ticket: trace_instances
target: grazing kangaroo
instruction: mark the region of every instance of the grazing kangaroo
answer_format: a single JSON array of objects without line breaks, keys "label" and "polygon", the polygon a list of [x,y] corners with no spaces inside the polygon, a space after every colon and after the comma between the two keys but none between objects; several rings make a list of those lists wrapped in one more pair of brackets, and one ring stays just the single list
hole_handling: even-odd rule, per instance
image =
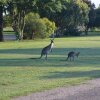
[{"label": "grazing kangaroo", "polygon": [[52,39],[50,44],[42,49],[40,59],[41,59],[43,55],[46,55],[45,59],[47,60],[47,56],[50,51],[52,52],[52,50],[54,43],[54,39]]},{"label": "grazing kangaroo", "polygon": [[80,53],[80,52],[75,53],[75,52],[72,51],[68,53],[68,56],[66,60],[68,61],[69,58],[71,62],[72,58],[73,60],[74,62],[74,59],[75,55],[78,59],[78,57]]}]

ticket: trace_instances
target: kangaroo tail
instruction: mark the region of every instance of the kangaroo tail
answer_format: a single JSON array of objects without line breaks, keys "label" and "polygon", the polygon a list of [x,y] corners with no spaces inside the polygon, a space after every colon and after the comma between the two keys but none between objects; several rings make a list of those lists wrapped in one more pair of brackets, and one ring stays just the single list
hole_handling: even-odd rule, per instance
[{"label": "kangaroo tail", "polygon": [[29,58],[32,59],[41,59],[39,58]]},{"label": "kangaroo tail", "polygon": [[68,61],[69,57],[67,57],[66,61]]},{"label": "kangaroo tail", "polygon": [[41,56],[37,58],[29,58],[32,59],[41,59],[43,57]]}]

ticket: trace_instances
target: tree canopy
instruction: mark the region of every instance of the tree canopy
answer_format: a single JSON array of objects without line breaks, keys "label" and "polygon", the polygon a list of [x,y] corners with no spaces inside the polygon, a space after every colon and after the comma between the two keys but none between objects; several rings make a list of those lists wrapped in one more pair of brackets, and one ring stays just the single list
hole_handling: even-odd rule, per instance
[{"label": "tree canopy", "polygon": [[100,27],[100,7],[96,9],[95,10],[96,16],[94,24],[94,27]]},{"label": "tree canopy", "polygon": [[[99,10],[96,11],[96,15],[95,12],[95,5],[89,0],[0,0],[0,41],[4,40],[3,39],[3,33],[2,35],[3,28],[3,12],[7,12],[12,19],[12,26],[14,30],[19,37],[19,39],[23,39],[24,34],[25,22],[25,16],[29,13],[31,12],[36,13],[41,17],[39,18],[46,18],[51,21],[55,22],[56,25],[60,31],[60,34],[71,35],[79,35],[82,27],[84,26],[87,32],[89,28],[93,27],[94,23],[94,22],[98,24],[96,21],[98,19],[99,16],[98,13]],[[98,17],[97,16],[95,21],[95,15],[98,16]]]}]

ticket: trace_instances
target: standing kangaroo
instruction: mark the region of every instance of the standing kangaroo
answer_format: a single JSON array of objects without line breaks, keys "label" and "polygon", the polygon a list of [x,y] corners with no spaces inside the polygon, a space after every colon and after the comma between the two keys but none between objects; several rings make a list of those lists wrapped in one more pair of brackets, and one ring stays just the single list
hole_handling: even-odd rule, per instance
[{"label": "standing kangaroo", "polygon": [[69,58],[71,62],[72,58],[73,60],[74,62],[74,59],[75,55],[78,59],[78,57],[80,53],[80,52],[75,53],[75,52],[72,51],[68,53],[68,56],[66,60],[68,61]]},{"label": "standing kangaroo", "polygon": [[51,40],[51,43],[47,46],[42,49],[40,59],[41,59],[43,55],[46,55],[45,59],[47,60],[47,56],[50,51],[52,52],[52,49],[54,44],[54,40]]}]

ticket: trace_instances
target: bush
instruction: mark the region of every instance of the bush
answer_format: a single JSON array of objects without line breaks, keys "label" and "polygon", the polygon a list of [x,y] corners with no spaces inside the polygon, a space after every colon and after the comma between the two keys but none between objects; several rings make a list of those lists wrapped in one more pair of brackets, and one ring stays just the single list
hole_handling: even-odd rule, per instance
[{"label": "bush", "polygon": [[24,32],[25,33],[24,36],[26,38],[32,39],[35,38],[44,38],[49,37],[53,32],[54,34],[54,30],[56,29],[55,23],[53,22],[52,22],[46,18],[39,18],[41,17],[37,14],[33,13],[30,13],[26,15],[25,20],[25,24],[26,22]]},{"label": "bush", "polygon": [[68,27],[64,32],[64,35],[67,36],[80,36],[82,32],[82,31],[75,27],[76,26],[70,26],[72,27]]},{"label": "bush", "polygon": [[12,20],[10,15],[5,15],[3,18],[4,22],[3,20],[3,27],[11,27],[12,25]]},{"label": "bush", "polygon": [[46,18],[43,18],[42,20],[43,22],[46,26],[46,30],[45,37],[47,37],[51,35],[53,32],[54,34],[55,29],[56,31],[56,26],[54,22],[52,22]]}]

